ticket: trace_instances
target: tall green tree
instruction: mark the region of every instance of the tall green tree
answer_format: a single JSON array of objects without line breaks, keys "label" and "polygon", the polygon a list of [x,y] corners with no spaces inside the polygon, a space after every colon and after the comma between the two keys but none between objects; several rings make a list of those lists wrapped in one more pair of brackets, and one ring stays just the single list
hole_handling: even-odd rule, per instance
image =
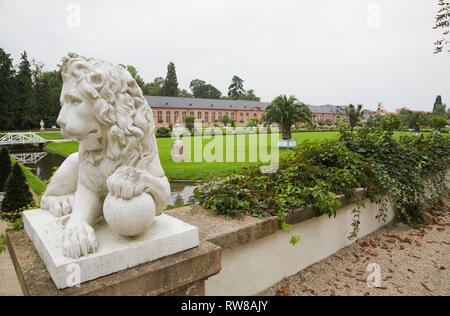
[{"label": "tall green tree", "polygon": [[190,93],[185,89],[180,90],[179,88],[179,97],[189,98],[193,98],[193,95]]},{"label": "tall green tree", "polygon": [[170,62],[167,68],[167,75],[165,79],[163,88],[163,92],[165,96],[178,96],[178,84],[176,72],[174,63]]},{"label": "tall green tree", "polygon": [[138,73],[138,72],[135,67],[131,65],[127,65],[126,68],[131,75],[136,81],[136,82],[141,89],[144,95],[148,95],[149,94],[144,80]]},{"label": "tall green tree", "polygon": [[3,146],[0,152],[0,192],[3,192],[5,187],[6,182],[11,171],[11,161],[10,159],[8,150],[4,147]]},{"label": "tall green tree", "polygon": [[441,129],[446,127],[447,123],[446,116],[434,116],[432,119],[431,123],[433,128],[437,131],[441,131]]},{"label": "tall green tree", "polygon": [[435,101],[432,114],[435,115],[441,116],[446,115],[446,105],[442,103],[442,99],[440,95],[438,97],[437,95],[436,101]]},{"label": "tall green tree", "polygon": [[399,112],[399,115],[411,115],[413,112],[410,110],[406,108],[401,108]]},{"label": "tall green tree", "polygon": [[28,205],[33,202],[33,197],[28,185],[24,174],[19,164],[15,163],[10,174],[6,183],[5,191],[5,195],[1,207],[1,212],[3,217],[7,213],[13,213]]},{"label": "tall green tree", "polygon": [[13,59],[0,47],[0,130],[9,130],[15,128],[15,117],[17,106],[17,89],[15,75],[15,71],[13,65]]},{"label": "tall green tree", "polygon": [[34,76],[34,85],[35,99],[37,110],[37,121],[43,120],[46,126],[56,125],[56,120],[60,110],[60,96],[62,85],[61,71],[53,70],[55,71],[44,71],[39,73]]},{"label": "tall green tree", "polygon": [[265,121],[270,124],[277,123],[280,127],[282,131],[283,139],[287,140],[291,139],[291,127],[297,123],[305,122],[310,124],[312,115],[308,107],[303,103],[298,101],[294,96],[290,96],[289,98],[285,95],[280,95],[272,101],[272,102],[266,109]]},{"label": "tall green tree", "polygon": [[241,100],[258,101],[262,100],[261,99],[261,98],[256,96],[253,89],[251,89],[247,91],[240,95],[239,95],[238,99]]},{"label": "tall green tree", "polygon": [[442,98],[441,95],[438,95],[436,98],[436,100],[434,104],[434,105],[443,104],[442,102]]},{"label": "tall green tree", "polygon": [[424,126],[426,118],[423,112],[416,112],[411,115],[408,116],[408,124],[409,128],[410,128],[417,132],[420,132],[421,128]]},{"label": "tall green tree", "polygon": [[17,99],[18,101],[16,110],[17,110],[16,125],[21,127],[23,129],[29,129],[38,126],[38,122],[36,122],[36,107],[32,79],[32,74],[30,65],[27,54],[24,50],[21,56],[21,61],[19,65],[19,70],[17,76]]},{"label": "tall green tree", "polygon": [[384,116],[383,115],[381,124],[383,129],[383,130],[392,131],[400,128],[401,122],[399,116],[395,114],[388,114]]},{"label": "tall green tree", "polygon": [[222,93],[216,88],[210,84],[208,84],[204,81],[199,79],[195,79],[190,82],[190,88],[192,93],[195,98],[214,99],[220,99],[222,95]]},{"label": "tall green tree", "polygon": [[164,78],[160,77],[156,77],[153,82],[149,83],[146,83],[145,87],[145,91],[144,95],[161,96],[163,95],[163,92]]},{"label": "tall green tree", "polygon": [[350,105],[342,110],[345,115],[347,116],[350,128],[350,131],[353,133],[354,128],[358,125],[362,118],[363,114],[362,105],[360,104],[355,107],[352,103]]},{"label": "tall green tree", "polygon": [[232,79],[231,85],[229,86],[228,91],[228,96],[236,100],[238,99],[240,95],[242,95],[245,91],[243,87],[243,83],[244,81],[240,78],[238,76],[234,75]]}]

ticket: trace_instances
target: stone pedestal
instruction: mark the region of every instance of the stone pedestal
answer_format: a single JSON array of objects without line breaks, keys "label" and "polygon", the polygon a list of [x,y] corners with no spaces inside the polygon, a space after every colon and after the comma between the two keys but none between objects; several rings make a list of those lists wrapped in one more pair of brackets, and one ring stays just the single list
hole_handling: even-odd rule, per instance
[{"label": "stone pedestal", "polygon": [[72,287],[61,290],[57,289],[44,264],[24,230],[7,232],[8,248],[24,295],[39,296],[84,296],[131,295],[135,296],[148,295],[204,295],[204,281],[221,270],[221,248],[211,243],[202,240],[198,247],[162,258],[83,283],[78,287]]},{"label": "stone pedestal", "polygon": [[137,237],[125,237],[114,232],[104,221],[100,221],[95,227],[97,239],[99,246],[97,252],[76,259],[63,256],[61,248],[61,238],[64,222],[68,218],[56,218],[50,212],[43,210],[24,211],[24,227],[36,250],[42,259],[57,288],[62,289],[69,287],[148,262],[199,246],[199,233],[196,227],[164,214],[156,218],[154,223],[148,232]]}]

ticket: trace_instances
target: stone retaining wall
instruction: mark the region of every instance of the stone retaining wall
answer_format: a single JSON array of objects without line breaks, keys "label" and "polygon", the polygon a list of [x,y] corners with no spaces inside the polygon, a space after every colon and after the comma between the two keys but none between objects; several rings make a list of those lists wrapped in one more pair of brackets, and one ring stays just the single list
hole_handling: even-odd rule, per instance
[{"label": "stone retaining wall", "polygon": [[[201,239],[206,240],[222,248],[221,272],[209,278],[205,283],[206,295],[254,295],[262,291],[285,278],[327,257],[383,226],[394,218],[394,211],[389,210],[386,223],[380,222],[375,218],[381,206],[366,200],[360,216],[361,224],[357,239],[351,241],[347,238],[352,230],[351,224],[353,217],[352,210],[358,206],[343,200],[345,206],[337,212],[336,218],[330,218],[326,215],[321,215],[311,209],[300,209],[295,211],[287,218],[287,222],[292,225],[290,234],[280,231],[278,217],[259,219],[248,216],[242,219],[227,219],[215,215],[210,211],[197,208],[186,207],[167,211],[168,214],[199,227]],[[293,235],[301,235],[301,240],[295,246],[291,245],[290,240]],[[360,195],[364,195],[364,189],[356,192]]]}]

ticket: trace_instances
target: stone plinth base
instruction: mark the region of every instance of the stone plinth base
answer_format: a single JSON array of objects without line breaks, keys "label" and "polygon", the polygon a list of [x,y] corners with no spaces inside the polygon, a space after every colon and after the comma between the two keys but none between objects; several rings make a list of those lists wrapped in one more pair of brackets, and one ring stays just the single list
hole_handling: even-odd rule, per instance
[{"label": "stone plinth base", "polygon": [[58,290],[51,278],[44,264],[24,230],[12,231],[7,233],[8,248],[24,295],[41,296],[118,296],[128,295],[132,296],[155,295],[205,295],[204,284],[206,279],[220,271],[221,267],[221,248],[206,241],[201,241],[198,247],[143,264],[84,283],[80,286]]},{"label": "stone plinth base", "polygon": [[154,223],[147,233],[133,238],[121,236],[111,230],[105,221],[100,221],[95,227],[98,244],[98,249],[95,253],[76,259],[62,256],[61,241],[64,219],[54,217],[50,212],[43,210],[25,211],[23,215],[25,229],[34,246],[44,263],[57,288],[62,289],[73,286],[132,267],[193,248],[199,245],[199,233],[196,227],[164,214],[156,218]]}]

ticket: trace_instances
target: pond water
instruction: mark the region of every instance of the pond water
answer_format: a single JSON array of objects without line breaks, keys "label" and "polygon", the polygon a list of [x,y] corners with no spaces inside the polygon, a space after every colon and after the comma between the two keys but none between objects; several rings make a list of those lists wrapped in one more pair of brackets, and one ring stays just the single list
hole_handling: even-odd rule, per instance
[{"label": "pond water", "polygon": [[[66,158],[56,154],[46,152],[38,147],[32,146],[15,146],[8,148],[11,154],[17,156],[23,154],[33,154],[33,156],[41,156],[46,153],[45,156],[34,163],[22,163],[42,181],[47,184],[50,177],[51,177],[55,167],[59,167]],[[190,197],[191,197],[196,186],[194,182],[170,182],[171,187],[170,200],[168,204],[170,206],[177,206],[186,204]],[[32,155],[27,155],[28,158],[32,158]]]}]

